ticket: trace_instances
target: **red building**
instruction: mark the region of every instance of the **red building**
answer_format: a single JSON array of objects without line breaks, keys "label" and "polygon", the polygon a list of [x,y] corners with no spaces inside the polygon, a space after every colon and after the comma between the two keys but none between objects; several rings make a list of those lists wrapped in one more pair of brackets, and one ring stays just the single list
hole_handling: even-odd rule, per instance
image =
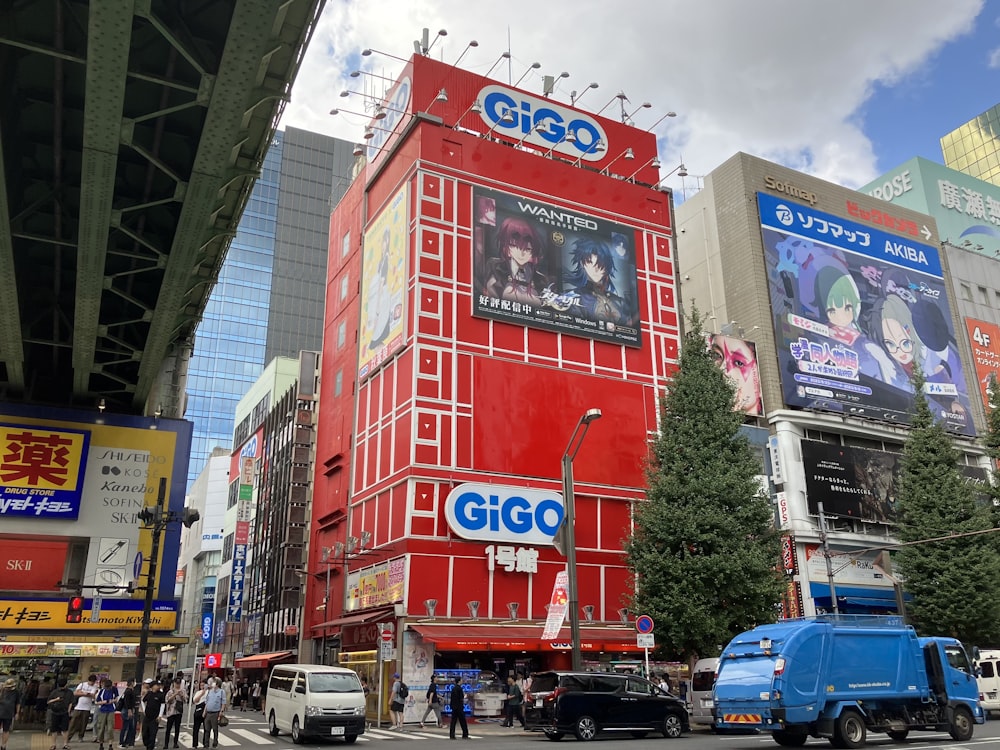
[{"label": "red building", "polygon": [[400,671],[411,687],[426,683],[431,669],[473,667],[503,672],[516,666],[569,666],[568,625],[554,641],[540,638],[556,575],[567,563],[552,545],[552,534],[562,516],[561,461],[570,437],[587,409],[601,409],[575,459],[576,544],[584,661],[607,662],[637,649],[624,598],[631,584],[621,549],[629,532],[632,504],[643,497],[646,446],[657,427],[657,402],[678,348],[670,194],[659,190],[655,135],[417,55],[411,59],[369,125],[364,167],[332,215],[312,529],[305,629],[318,642],[340,637],[341,661],[363,665],[378,648],[379,623],[392,623],[395,661],[385,664],[383,674]]}]

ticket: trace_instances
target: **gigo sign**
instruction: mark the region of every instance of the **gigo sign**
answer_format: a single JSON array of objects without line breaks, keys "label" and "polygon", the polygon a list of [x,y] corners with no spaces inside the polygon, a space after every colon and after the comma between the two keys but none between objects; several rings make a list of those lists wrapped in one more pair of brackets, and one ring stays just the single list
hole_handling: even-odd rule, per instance
[{"label": "gigo sign", "polygon": [[451,530],[464,539],[525,544],[550,544],[562,521],[564,513],[562,499],[558,493],[489,484],[467,483],[458,486],[449,493],[445,503],[445,515]]},{"label": "gigo sign", "polygon": [[[497,85],[488,85],[481,90],[478,96],[482,106],[480,116],[491,130],[547,149],[587,161],[600,161],[604,156],[604,149],[599,148],[598,141],[607,147],[607,135],[599,123],[594,119],[582,113],[562,106],[548,99],[541,99]],[[540,130],[535,129],[540,122],[544,122],[547,127]],[[566,137],[570,130],[575,137],[571,140]]]}]

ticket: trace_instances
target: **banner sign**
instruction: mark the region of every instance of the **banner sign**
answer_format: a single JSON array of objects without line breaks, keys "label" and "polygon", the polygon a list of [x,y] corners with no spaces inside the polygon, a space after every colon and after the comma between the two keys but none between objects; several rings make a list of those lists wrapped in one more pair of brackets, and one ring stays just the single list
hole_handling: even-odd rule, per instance
[{"label": "banner sign", "polygon": [[623,225],[567,210],[545,203],[475,186],[474,195],[474,276],[473,315],[636,347],[641,346],[634,239],[635,231]]},{"label": "banner sign", "polygon": [[[36,630],[74,630],[138,631],[142,626],[144,601],[139,599],[121,599],[101,597],[99,616],[96,621],[91,621],[93,600],[85,599],[82,621],[66,627],[67,599],[0,599],[0,632]],[[178,605],[176,601],[154,600],[150,618],[150,628],[154,631],[173,631],[176,627]]]},{"label": "banner sign", "polygon": [[990,376],[995,374],[1000,381],[1000,327],[992,323],[966,318],[965,320],[974,362],[981,397],[987,414],[991,411],[988,392]]},{"label": "banner sign", "polygon": [[90,442],[90,432],[64,429],[55,429],[33,425],[0,423],[0,516],[23,516],[41,518],[76,519],[79,515],[83,488],[84,474]]},{"label": "banner sign", "polygon": [[556,640],[559,636],[559,632],[565,620],[568,608],[568,574],[565,570],[557,573],[553,587],[544,628],[541,638],[545,640]]},{"label": "banner sign", "polygon": [[975,436],[968,391],[955,337],[938,250],[931,246],[760,192],[758,199],[784,400],[789,407],[833,412],[908,425],[913,404],[912,374],[918,364],[927,378],[924,392],[935,418],[949,431]]}]

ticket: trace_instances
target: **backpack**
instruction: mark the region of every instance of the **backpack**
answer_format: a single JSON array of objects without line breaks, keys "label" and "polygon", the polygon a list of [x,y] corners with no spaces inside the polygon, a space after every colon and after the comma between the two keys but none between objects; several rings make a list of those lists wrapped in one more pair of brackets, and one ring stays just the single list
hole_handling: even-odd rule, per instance
[{"label": "backpack", "polygon": [[400,685],[397,694],[400,699],[406,699],[409,693],[407,685],[404,682],[400,681]]}]

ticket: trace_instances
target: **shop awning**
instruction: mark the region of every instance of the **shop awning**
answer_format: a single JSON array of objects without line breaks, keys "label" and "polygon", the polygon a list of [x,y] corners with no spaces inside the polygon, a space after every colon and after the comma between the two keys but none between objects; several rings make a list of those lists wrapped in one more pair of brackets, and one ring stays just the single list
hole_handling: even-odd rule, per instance
[{"label": "shop awning", "polygon": [[277,663],[285,662],[292,654],[290,650],[270,653],[253,655],[235,659],[233,667],[241,669],[265,669]]},{"label": "shop awning", "polygon": [[[412,624],[408,628],[419,633],[424,640],[433,642],[438,650],[487,650],[500,651],[549,650],[571,650],[570,630],[564,626],[556,640],[542,640],[542,625],[505,625],[496,623],[487,625],[434,625]],[[581,651],[643,651],[637,645],[635,631],[627,628],[580,627]]]},{"label": "shop awning", "polygon": [[354,624],[361,624],[387,618],[394,618],[394,611],[391,607],[359,613],[350,614],[321,623],[312,627],[313,630],[322,629],[335,626],[340,626]]}]

